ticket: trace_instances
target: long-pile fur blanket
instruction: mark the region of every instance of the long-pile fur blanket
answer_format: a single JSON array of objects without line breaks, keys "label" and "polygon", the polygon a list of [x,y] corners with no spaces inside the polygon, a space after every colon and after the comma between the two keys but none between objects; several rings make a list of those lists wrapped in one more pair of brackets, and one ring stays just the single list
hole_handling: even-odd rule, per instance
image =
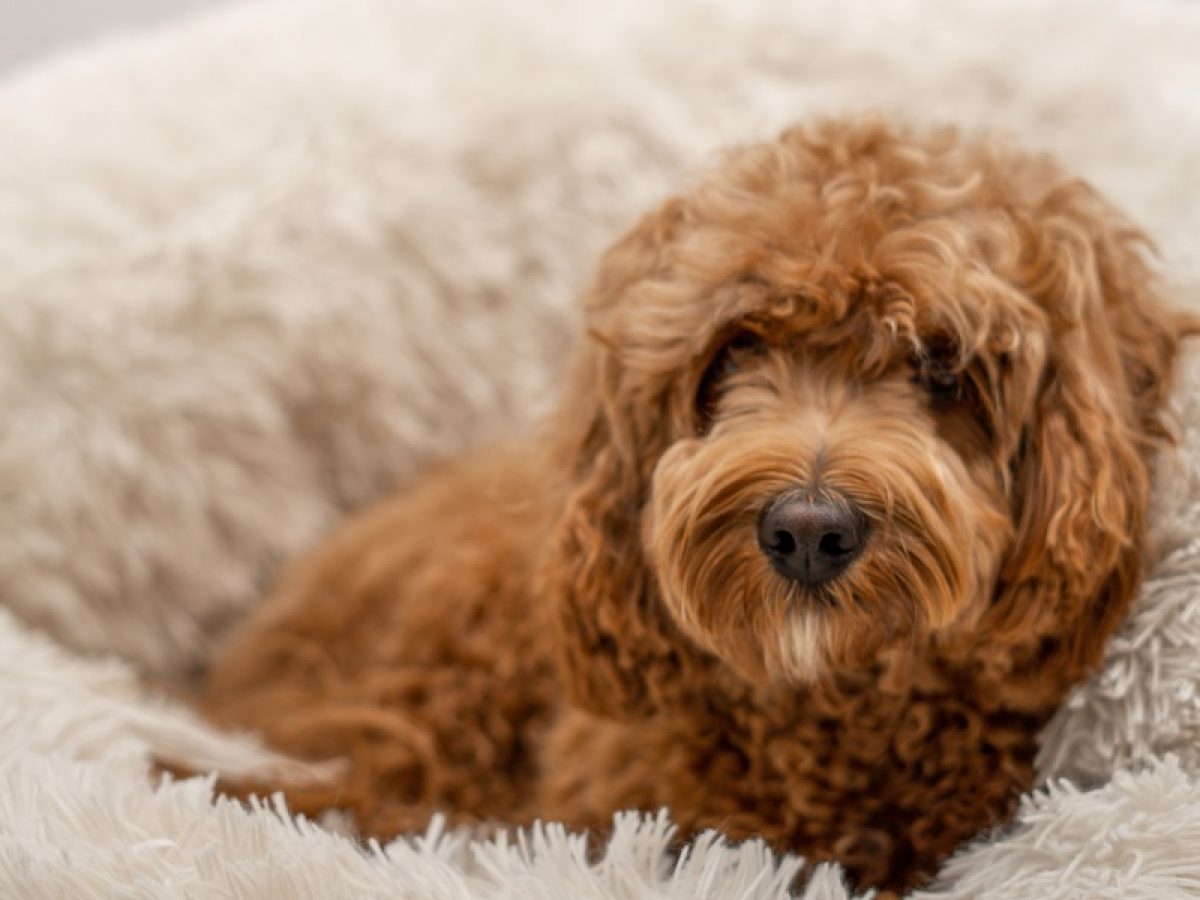
[{"label": "long-pile fur blanket", "polygon": [[[462,446],[529,423],[554,397],[554,373],[574,321],[573,298],[597,251],[633,216],[722,144],[763,137],[804,116],[872,105],[908,117],[1003,129],[1057,154],[1121,204],[1160,241],[1164,271],[1184,302],[1200,303],[1200,54],[1200,6],[1180,0],[989,0],[889,0],[567,4],[542,1],[301,0],[243,6],[159,32],[111,40],[11,76],[0,90],[0,897],[785,898],[846,898],[838,871],[707,837],[678,849],[666,817],[624,816],[600,857],[551,824],[506,843],[440,831],[365,850],[338,833],[340,822],[298,823],[273,800],[250,809],[214,798],[211,780],[156,781],[147,759],[186,757],[233,773],[289,764],[244,738],[220,735],[145,685],[193,678],[223,631],[256,599],[279,560],[311,542],[340,515]],[[1200,897],[1200,361],[1179,381],[1179,452],[1160,460],[1149,578],[1101,673],[1076,693],[1047,730],[1038,764],[1046,784],[1026,799],[1012,828],[982,838],[948,863],[926,897]]]}]

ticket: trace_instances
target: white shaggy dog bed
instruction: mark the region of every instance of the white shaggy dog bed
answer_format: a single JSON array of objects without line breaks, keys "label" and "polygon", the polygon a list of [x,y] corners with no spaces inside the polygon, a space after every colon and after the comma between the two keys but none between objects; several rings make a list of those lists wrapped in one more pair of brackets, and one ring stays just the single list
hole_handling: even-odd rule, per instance
[{"label": "white shaggy dog bed", "polygon": [[[248,743],[212,734],[180,708],[144,696],[134,673],[184,679],[202,665],[215,639],[259,594],[274,565],[310,542],[344,510],[368,501],[438,456],[529,420],[553,400],[556,368],[574,327],[573,297],[600,247],[718,145],[762,137],[805,115],[873,105],[912,117],[1002,128],[1061,155],[1155,234],[1182,299],[1200,301],[1200,54],[1200,6],[1180,0],[789,2],[610,3],[585,7],[547,1],[297,0],[251,6],[67,56],[0,85],[0,682],[0,897],[784,897],[799,863],[707,839],[669,857],[665,821],[628,817],[598,864],[553,827],[508,848],[442,834],[363,853],[344,837],[292,822],[280,809],[214,804],[207,781],[150,785],[146,754],[184,755],[227,770],[288,764]],[[1200,897],[1200,367],[1177,392],[1185,426],[1180,454],[1160,467],[1152,575],[1103,672],[1075,695],[1048,730],[1039,766],[1044,776],[1069,778],[1027,798],[1017,823],[949,861],[932,893],[958,897]],[[821,868],[801,896],[846,897],[835,867]]]}]

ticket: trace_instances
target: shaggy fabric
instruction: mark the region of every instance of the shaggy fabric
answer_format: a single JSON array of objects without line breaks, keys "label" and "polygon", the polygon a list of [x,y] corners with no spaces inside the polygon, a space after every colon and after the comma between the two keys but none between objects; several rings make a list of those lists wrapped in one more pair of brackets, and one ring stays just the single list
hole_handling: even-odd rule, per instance
[{"label": "shaggy fabric", "polygon": [[[402,840],[361,852],[352,841],[308,823],[293,821],[278,802],[248,809],[223,798],[214,801],[211,779],[151,784],[146,767],[147,752],[187,757],[232,772],[288,764],[248,740],[218,735],[202,728],[191,714],[141,695],[131,669],[118,661],[81,660],[24,629],[0,610],[0,682],[7,687],[0,726],[0,896],[62,898],[103,895],[125,898],[190,897],[323,898],[400,896],[462,900],[507,897],[555,898],[622,897],[690,898],[700,896],[753,900],[784,897],[800,862],[776,859],[758,842],[731,849],[714,836],[700,839],[678,860],[669,859],[671,829],[665,817],[624,816],[601,861],[588,862],[584,841],[550,825],[522,837],[517,843],[471,842],[467,833],[444,833],[435,825],[423,840]],[[802,896],[815,900],[847,897],[836,869],[825,865]]]},{"label": "shaggy fabric", "polygon": [[215,733],[195,715],[176,704],[147,696],[127,664],[115,659],[87,659],[74,656],[43,636],[22,627],[0,608],[0,685],[4,685],[0,710],[0,771],[15,767],[24,760],[59,753],[79,761],[98,761],[113,757],[141,758],[143,775],[149,750],[160,760],[184,759],[201,769],[258,773],[261,767],[304,777],[307,771],[320,776],[322,767],[298,763],[262,749],[255,740]]},{"label": "shaggy fabric", "polygon": [[[1200,6],[1164,0],[960,3],[938,0],[590,5],[402,0],[297,1],[258,5],[54,60],[0,87],[0,599],[15,617],[0,616],[0,894],[7,896],[355,896],[536,897],[785,896],[786,871],[759,850],[701,845],[674,896],[661,826],[628,819],[605,861],[589,867],[575,844],[551,831],[525,849],[489,850],[458,835],[362,855],[346,839],[296,826],[273,811],[211,805],[205,781],[153,787],[144,774],[148,751],[197,750],[225,768],[282,764],[248,742],[209,734],[177,707],[141,696],[126,662],[83,662],[33,635],[34,625],[72,649],[115,653],[140,670],[180,677],[204,662],[214,637],[256,596],[277,560],[310,542],[339,512],[367,501],[438,456],[532,418],[554,394],[553,372],[573,323],[573,295],[601,245],[717,145],[766,136],[797,116],[853,105],[1008,129],[1090,178],[1161,241],[1166,269],[1185,297],[1200,298],[1200,210],[1190,188],[1200,173]],[[1179,464],[1164,465],[1158,494],[1157,565],[1103,672],[1074,696],[1047,732],[1041,771],[1076,780],[1030,798],[1010,833],[985,838],[948,864],[932,892],[941,897],[1196,896],[1200,689],[1199,435],[1189,426]],[[844,897],[825,869],[811,896]],[[1196,423],[1200,402],[1185,382],[1179,404]]]},{"label": "shaggy fabric", "polygon": [[1120,772],[1102,789],[1086,793],[1063,781],[1025,799],[1014,826],[1003,839],[981,844],[945,864],[937,887],[915,893],[912,898],[993,898],[1007,900],[1043,900],[1047,898],[1109,898],[1125,900],[1172,900],[1200,896],[1200,868],[1195,855],[1200,842],[1200,781],[1183,770],[1172,756],[1139,773]]},{"label": "shaggy fabric", "polygon": [[1174,753],[1188,771],[1200,773],[1200,390],[1200,356],[1195,351],[1180,365],[1181,390],[1177,391],[1172,408],[1180,438],[1179,452],[1160,459],[1153,502],[1150,571],[1139,598],[1121,630],[1109,644],[1105,666],[1092,680],[1076,689],[1044,732],[1037,766],[1043,776],[1067,778],[1084,787],[1105,782],[1117,768],[1137,767],[1156,755]]}]

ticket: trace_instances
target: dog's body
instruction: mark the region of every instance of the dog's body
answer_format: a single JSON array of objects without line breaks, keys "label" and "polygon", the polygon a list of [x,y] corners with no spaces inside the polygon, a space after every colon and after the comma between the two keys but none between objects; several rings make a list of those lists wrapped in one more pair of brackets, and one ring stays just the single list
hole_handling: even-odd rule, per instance
[{"label": "dog's body", "polygon": [[901,887],[924,879],[957,844],[1008,816],[1031,780],[1036,734],[1069,688],[1093,667],[1138,584],[1150,452],[1164,437],[1159,415],[1184,322],[1159,304],[1134,231],[1092,192],[1045,161],[947,133],[919,134],[868,121],[826,123],[732,155],[721,170],[647,218],[606,256],[587,304],[589,332],[558,414],[528,445],[488,450],[451,464],[353,523],[294,570],[216,664],[206,701],[214,716],[261,730],[276,746],[306,757],[349,757],[350,771],[334,789],[292,793],[301,808],[350,807],[366,833],[385,835],[418,827],[437,809],[459,820],[552,820],[603,830],[616,809],[668,807],[687,833],[706,826],[844,864],[860,883]]}]

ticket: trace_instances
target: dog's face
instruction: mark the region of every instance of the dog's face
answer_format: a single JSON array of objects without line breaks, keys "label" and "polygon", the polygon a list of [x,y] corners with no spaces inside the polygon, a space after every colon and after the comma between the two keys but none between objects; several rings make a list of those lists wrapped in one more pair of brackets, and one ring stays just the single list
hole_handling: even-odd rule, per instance
[{"label": "dog's face", "polygon": [[829,668],[867,659],[885,644],[978,618],[995,589],[1003,557],[1014,536],[1011,467],[1019,433],[1034,411],[1029,386],[1042,373],[1044,338],[1036,324],[1016,336],[985,339],[1010,348],[1001,355],[971,347],[931,325],[924,335],[914,327],[915,310],[893,304],[890,315],[859,296],[860,313],[826,330],[813,325],[793,332],[787,320],[743,319],[718,346],[699,384],[696,433],[673,441],[654,466],[643,524],[644,549],[661,587],[663,600],[685,634],[753,679],[813,680]]},{"label": "dog's face", "polygon": [[863,664],[885,648],[973,638],[1034,655],[1061,651],[1077,665],[1089,665],[1134,588],[1147,481],[1144,455],[1154,436],[1175,343],[1175,324],[1153,301],[1132,231],[1085,186],[1062,179],[1050,163],[941,134],[916,137],[871,122],[825,125],[733,154],[718,172],[647,219],[606,257],[589,308],[591,338],[562,415],[574,469],[549,586],[562,595],[566,666],[583,676],[578,696],[598,709],[654,705],[672,692],[666,682],[713,661],[753,683],[810,683],[831,670]]}]

